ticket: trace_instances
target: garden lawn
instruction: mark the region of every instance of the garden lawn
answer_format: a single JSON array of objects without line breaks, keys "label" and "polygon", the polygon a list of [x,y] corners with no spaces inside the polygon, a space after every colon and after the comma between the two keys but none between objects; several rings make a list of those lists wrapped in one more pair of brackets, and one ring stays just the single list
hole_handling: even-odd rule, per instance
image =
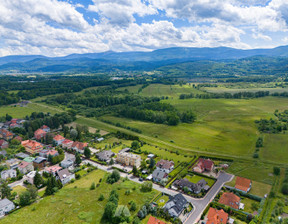
[{"label": "garden lawn", "polygon": [[246,198],[242,198],[241,201],[241,203],[245,204],[244,205],[244,211],[249,213],[252,214],[255,210],[252,209],[252,203],[254,203],[258,205],[259,207],[260,202],[250,199],[245,197]]},{"label": "garden lawn", "polygon": [[[45,223],[67,223],[71,224],[76,223],[107,223],[101,220],[107,200],[112,189],[116,189],[119,194],[119,205],[128,205],[129,200],[134,200],[137,205],[137,210],[147,201],[152,200],[157,193],[154,189],[152,192],[144,193],[140,191],[140,185],[128,180],[124,182],[122,180],[112,185],[106,183],[105,180],[107,176],[104,171],[98,170],[92,172],[71,184],[67,185],[53,196],[49,196],[44,198],[35,204],[19,209],[8,216],[1,220],[1,224],[17,223],[26,224],[39,224],[45,220]],[[89,189],[92,183],[98,184],[101,177],[103,180],[99,186],[94,190]],[[104,201],[98,201],[100,194],[103,194],[105,198]],[[131,195],[125,195],[126,190],[131,190]],[[135,215],[134,211],[131,215]]]},{"label": "garden lawn", "polygon": [[12,193],[15,192],[18,194],[16,195],[20,195],[21,193],[26,191],[26,188],[23,186],[19,185],[19,186],[14,187],[12,191]]},{"label": "garden lawn", "polygon": [[272,186],[267,184],[255,181],[252,181],[252,185],[251,190],[247,193],[254,195],[261,196],[259,197],[264,197],[266,193],[268,195],[270,193]]},{"label": "garden lawn", "polygon": [[155,202],[157,203],[159,207],[163,207],[169,200],[169,196],[165,195],[163,195]]},{"label": "garden lawn", "polygon": [[207,182],[207,186],[208,185],[211,187],[215,182],[215,180],[208,178],[196,175],[190,176],[192,175],[186,175],[185,178],[187,179],[191,182],[196,184],[198,182],[203,179]]}]

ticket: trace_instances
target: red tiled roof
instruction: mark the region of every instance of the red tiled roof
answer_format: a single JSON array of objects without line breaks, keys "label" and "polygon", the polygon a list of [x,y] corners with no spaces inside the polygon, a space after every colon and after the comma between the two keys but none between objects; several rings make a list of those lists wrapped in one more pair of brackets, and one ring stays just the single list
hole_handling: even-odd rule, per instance
[{"label": "red tiled roof", "polygon": [[7,130],[5,129],[1,129],[0,131],[3,135],[7,137],[8,136],[13,136],[13,134]]},{"label": "red tiled roof", "polygon": [[45,154],[50,155],[48,154],[54,155],[58,153],[58,151],[56,150],[50,150]]},{"label": "red tiled roof", "polygon": [[212,170],[212,168],[214,164],[214,162],[212,160],[208,159],[200,158],[198,161],[197,167],[198,165],[201,169],[210,170],[208,171]]},{"label": "red tiled roof", "polygon": [[239,190],[247,192],[250,187],[251,183],[252,183],[251,180],[246,178],[240,177],[239,178],[237,175],[236,180],[235,188]]},{"label": "red tiled roof", "polygon": [[23,161],[17,166],[20,168],[24,168],[30,164],[29,162]]},{"label": "red tiled roof", "polygon": [[208,221],[207,220],[206,224],[226,224],[228,219],[228,215],[223,209],[219,210],[213,209],[215,208],[210,207],[207,215]]},{"label": "red tiled roof", "polygon": [[56,135],[53,139],[56,141],[64,140],[65,138],[64,137],[60,135]]},{"label": "red tiled roof", "polygon": [[57,171],[62,169],[63,168],[58,165],[56,165],[49,167],[45,167],[45,171],[49,173],[55,172],[53,173],[57,172]]},{"label": "red tiled roof", "polygon": [[40,128],[43,129],[47,129],[50,128],[46,125],[44,125]]},{"label": "red tiled roof", "polygon": [[37,129],[34,133],[34,135],[39,135],[46,134],[46,132],[45,131],[41,129]]},{"label": "red tiled roof", "polygon": [[173,165],[174,167],[174,162],[172,161],[164,160],[162,159],[158,162],[157,162],[156,166],[164,169],[170,169]]},{"label": "red tiled roof", "polygon": [[2,139],[0,141],[0,145],[1,147],[4,143],[8,143],[8,142]]},{"label": "red tiled roof", "polygon": [[19,141],[22,141],[23,139],[23,138],[19,136],[15,136],[17,137],[15,137],[13,138]]},{"label": "red tiled roof", "polygon": [[74,142],[68,139],[66,139],[61,143],[64,144],[69,144],[70,142],[70,144]]},{"label": "red tiled roof", "polygon": [[147,223],[148,224],[167,224],[163,221],[159,220],[156,218],[152,216],[151,215]]},{"label": "red tiled roof", "polygon": [[80,150],[83,150],[86,146],[87,148],[88,143],[84,143],[76,141],[72,144],[72,148],[76,147],[77,148]]},{"label": "red tiled roof", "polygon": [[237,209],[239,208],[240,199],[241,198],[236,195],[232,193],[228,192],[224,192],[220,198],[219,201],[220,204],[223,204],[231,207]]},{"label": "red tiled roof", "polygon": [[37,149],[35,148],[41,146],[42,147],[41,143],[31,140],[25,140],[27,141],[22,141],[21,144],[22,146],[27,147],[28,147],[34,150],[35,149]]}]

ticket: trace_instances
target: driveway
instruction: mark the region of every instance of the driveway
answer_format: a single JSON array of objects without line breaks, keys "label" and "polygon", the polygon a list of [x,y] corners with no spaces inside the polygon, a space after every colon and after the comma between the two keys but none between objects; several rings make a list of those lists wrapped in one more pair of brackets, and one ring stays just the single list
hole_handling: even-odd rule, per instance
[{"label": "driveway", "polygon": [[[208,192],[204,198],[197,199],[187,195],[183,195],[193,206],[193,211],[190,216],[186,219],[184,223],[187,224],[192,224],[197,223],[200,219],[202,214],[206,208],[219,192],[226,182],[228,182],[232,180],[234,176],[234,175],[229,174],[224,172],[220,172],[220,173],[217,180],[210,190]],[[160,186],[156,184],[153,184],[153,188],[156,190],[169,195],[174,196],[179,193],[179,192],[169,189]],[[89,163],[98,168],[107,172],[111,172],[114,170],[110,168],[91,161],[89,160],[85,160],[82,162]],[[144,182],[139,181],[139,179],[131,174],[129,175],[120,172],[122,178],[123,177],[129,177],[130,180],[139,184],[141,184]]]},{"label": "driveway", "polygon": [[27,178],[25,174],[22,179],[18,181],[16,181],[7,185],[12,188],[13,188],[20,185],[21,186],[23,186],[25,184],[23,183],[26,179],[27,181]]}]

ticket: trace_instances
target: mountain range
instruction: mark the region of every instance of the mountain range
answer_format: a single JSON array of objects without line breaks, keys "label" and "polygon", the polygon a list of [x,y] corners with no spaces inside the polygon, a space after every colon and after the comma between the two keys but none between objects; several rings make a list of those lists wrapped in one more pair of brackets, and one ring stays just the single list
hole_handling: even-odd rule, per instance
[{"label": "mountain range", "polygon": [[288,57],[288,46],[283,46],[271,49],[253,49],[245,50],[225,47],[209,48],[194,48],[180,47],[161,49],[148,52],[116,52],[110,51],[99,53],[73,54],[62,57],[47,57],[40,55],[28,55],[6,56],[0,58],[0,71],[3,72],[98,72],[121,71],[150,70],[169,65],[180,63],[200,61],[230,61],[257,56],[258,57],[277,57],[284,58]]}]

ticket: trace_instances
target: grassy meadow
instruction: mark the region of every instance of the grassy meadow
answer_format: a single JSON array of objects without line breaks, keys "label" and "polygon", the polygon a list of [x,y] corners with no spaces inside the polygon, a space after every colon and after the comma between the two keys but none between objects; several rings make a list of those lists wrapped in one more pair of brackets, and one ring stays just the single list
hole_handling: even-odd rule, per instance
[{"label": "grassy meadow", "polygon": [[[119,194],[119,205],[128,205],[129,200],[134,200],[137,205],[137,209],[147,201],[152,200],[157,193],[154,189],[152,192],[144,193],[140,191],[140,185],[128,180],[124,182],[120,180],[118,183],[111,185],[105,183],[105,179],[107,176],[104,171],[96,170],[86,176],[75,182],[66,186],[53,196],[49,196],[44,198],[35,204],[22,208],[1,220],[1,224],[20,223],[24,224],[54,223],[70,223],[68,224],[77,223],[106,223],[105,221],[101,220],[107,200],[112,189],[116,189]],[[99,187],[94,190],[89,189],[94,181],[97,185],[102,177],[103,179]],[[101,193],[105,197],[104,201],[99,201],[98,199]],[[125,195],[125,190],[131,190],[131,195]],[[131,215],[135,215],[134,211]]]}]

